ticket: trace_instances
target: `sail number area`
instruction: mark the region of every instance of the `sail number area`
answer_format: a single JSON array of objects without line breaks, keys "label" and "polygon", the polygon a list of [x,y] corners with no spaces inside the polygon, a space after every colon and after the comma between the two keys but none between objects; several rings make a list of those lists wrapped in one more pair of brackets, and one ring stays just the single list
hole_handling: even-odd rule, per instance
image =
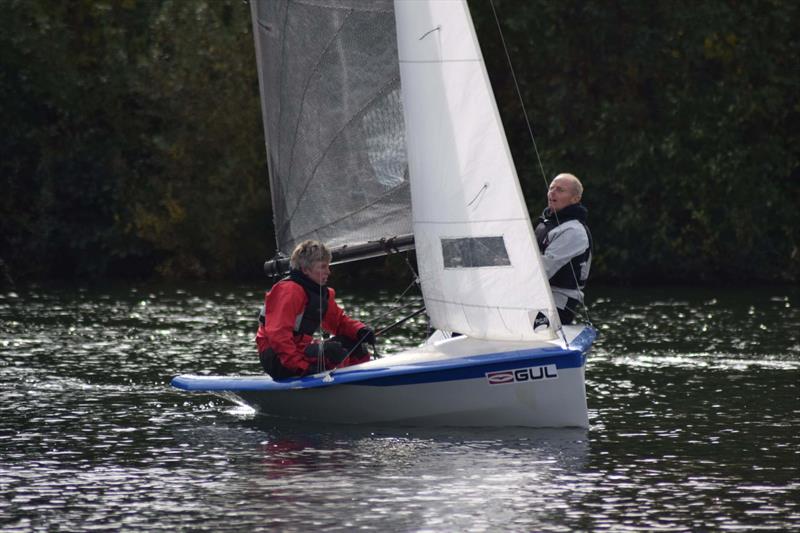
[{"label": "sail number area", "polygon": [[532,382],[550,379],[557,379],[558,375],[556,365],[550,363],[550,365],[513,369],[501,371],[487,372],[486,377],[489,385],[501,385],[524,382]]}]

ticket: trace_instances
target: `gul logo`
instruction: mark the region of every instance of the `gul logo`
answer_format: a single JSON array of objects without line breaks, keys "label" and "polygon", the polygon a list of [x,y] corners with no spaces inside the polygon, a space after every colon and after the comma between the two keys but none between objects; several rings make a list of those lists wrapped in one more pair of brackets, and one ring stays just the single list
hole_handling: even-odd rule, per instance
[{"label": "gul logo", "polygon": [[551,364],[549,365],[526,368],[522,368],[503,371],[490,372],[486,373],[486,377],[490,385],[497,385],[549,379],[558,379],[556,365]]}]

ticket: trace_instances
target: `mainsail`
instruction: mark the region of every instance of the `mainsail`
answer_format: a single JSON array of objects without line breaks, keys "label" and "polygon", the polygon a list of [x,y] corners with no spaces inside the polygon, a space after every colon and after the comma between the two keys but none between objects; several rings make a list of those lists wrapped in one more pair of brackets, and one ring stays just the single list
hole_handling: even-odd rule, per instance
[{"label": "mainsail", "polygon": [[288,255],[296,244],[306,239],[320,239],[333,249],[411,234],[410,201],[393,10],[391,0],[296,0],[292,1],[258,0],[251,3],[267,150],[273,211],[278,250]]},{"label": "mainsail", "polygon": [[463,333],[476,338],[503,340],[529,340],[553,337],[558,318],[515,170],[466,3],[460,0],[414,1],[395,1],[400,66],[412,195],[413,224],[419,274],[428,315],[436,328]]}]

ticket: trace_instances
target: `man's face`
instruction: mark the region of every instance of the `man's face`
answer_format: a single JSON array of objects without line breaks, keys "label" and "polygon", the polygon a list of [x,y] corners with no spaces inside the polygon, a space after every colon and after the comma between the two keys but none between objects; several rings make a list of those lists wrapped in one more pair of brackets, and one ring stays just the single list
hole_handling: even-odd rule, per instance
[{"label": "man's face", "polygon": [[327,261],[315,261],[310,268],[302,268],[302,272],[311,280],[320,285],[326,285],[330,272],[330,263]]},{"label": "man's face", "polygon": [[548,193],[548,205],[553,212],[557,212],[570,205],[577,204],[580,200],[580,196],[578,196],[575,185],[569,178],[561,177],[557,177],[551,182]]}]

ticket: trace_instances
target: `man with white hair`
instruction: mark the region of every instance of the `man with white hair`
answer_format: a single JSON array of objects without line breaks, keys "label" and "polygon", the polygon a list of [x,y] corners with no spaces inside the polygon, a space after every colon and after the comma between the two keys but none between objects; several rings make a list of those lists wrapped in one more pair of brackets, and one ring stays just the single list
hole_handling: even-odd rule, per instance
[{"label": "man with white hair", "polygon": [[589,274],[592,255],[592,237],[586,222],[588,211],[581,203],[583,187],[579,179],[573,175],[562,173],[555,177],[550,185],[548,193],[548,205],[539,218],[535,228],[535,233],[560,319],[562,324],[572,324],[578,304],[583,304],[583,289]]}]

